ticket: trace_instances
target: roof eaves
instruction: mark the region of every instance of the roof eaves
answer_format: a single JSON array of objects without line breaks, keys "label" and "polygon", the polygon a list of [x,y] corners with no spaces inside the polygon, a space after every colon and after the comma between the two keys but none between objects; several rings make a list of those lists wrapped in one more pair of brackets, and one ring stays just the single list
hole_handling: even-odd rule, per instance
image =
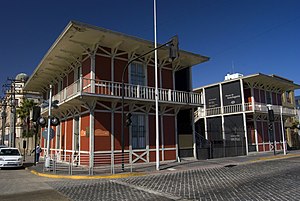
[{"label": "roof eaves", "polygon": [[37,72],[40,67],[51,52],[57,45],[59,42],[68,31],[74,24],[73,20],[72,22],[71,20],[66,27],[64,29],[57,39],[55,41],[51,47],[49,48],[47,52],[42,59],[38,65],[35,69],[31,76],[30,76],[28,80],[24,86],[25,91],[26,89],[26,88],[34,76]]}]

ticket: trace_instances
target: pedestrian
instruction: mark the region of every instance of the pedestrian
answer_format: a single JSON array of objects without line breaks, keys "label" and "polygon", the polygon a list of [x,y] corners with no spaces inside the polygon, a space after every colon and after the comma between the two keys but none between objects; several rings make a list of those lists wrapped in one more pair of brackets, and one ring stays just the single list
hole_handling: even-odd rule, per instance
[{"label": "pedestrian", "polygon": [[78,164],[78,153],[75,151],[73,158],[73,163],[77,168]]},{"label": "pedestrian", "polygon": [[36,154],[35,158],[36,156],[36,163],[38,163],[39,162],[40,154],[42,151],[41,146],[40,148],[39,143],[34,150],[33,149],[32,154],[35,150],[35,156]]}]

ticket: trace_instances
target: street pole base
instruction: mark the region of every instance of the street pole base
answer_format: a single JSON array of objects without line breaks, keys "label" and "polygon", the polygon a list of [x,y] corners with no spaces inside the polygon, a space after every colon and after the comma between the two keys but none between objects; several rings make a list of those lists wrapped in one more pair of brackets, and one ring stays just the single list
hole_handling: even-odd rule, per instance
[{"label": "street pole base", "polygon": [[50,168],[50,157],[49,156],[45,158],[45,165],[44,163],[45,167],[46,168],[48,168],[46,169]]}]

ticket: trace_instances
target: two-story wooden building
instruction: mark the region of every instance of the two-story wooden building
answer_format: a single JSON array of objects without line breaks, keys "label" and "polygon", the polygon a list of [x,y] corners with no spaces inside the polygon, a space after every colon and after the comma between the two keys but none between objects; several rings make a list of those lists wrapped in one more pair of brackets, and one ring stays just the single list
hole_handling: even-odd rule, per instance
[{"label": "two-story wooden building", "polygon": [[[60,118],[60,125],[55,128],[56,134],[51,143],[51,154],[59,154],[63,160],[65,155],[78,154],[80,159],[88,157],[90,167],[96,166],[103,163],[113,165],[120,162],[121,144],[121,92],[122,86],[121,79],[123,69],[128,61],[154,48],[153,42],[130,36],[120,33],[78,22],[70,22],[62,33],[51,47],[35,70],[26,84],[25,89],[41,92],[46,101],[49,97],[49,85],[53,86],[53,100],[59,100],[59,109],[54,109],[52,113]],[[159,110],[160,156],[160,161],[176,160],[179,155],[179,140],[182,132],[178,125],[188,114],[190,120],[189,127],[193,127],[193,110],[201,104],[201,94],[192,92],[191,79],[191,68],[195,65],[208,61],[207,57],[181,50],[179,58],[173,62],[169,62],[168,47],[158,49]],[[131,163],[155,161],[155,121],[154,54],[149,54],[130,65],[125,77],[125,113],[132,112],[132,125],[125,129],[125,151]],[[45,149],[46,143],[42,137],[41,145]],[[47,108],[42,111],[42,115],[47,116]],[[189,135],[193,136],[193,128]]]},{"label": "two-story wooden building", "polygon": [[[293,119],[296,115],[294,90],[299,89],[300,85],[296,84],[292,81],[275,75],[266,75],[262,73],[245,76],[240,74],[226,75],[225,81],[197,88],[194,91],[202,94],[205,100],[204,105],[198,108],[195,112],[195,120],[199,152],[199,158],[225,157],[229,156],[244,155],[253,152],[261,152],[274,150],[273,142],[275,141],[275,150],[282,150],[284,140],[287,141],[289,146],[292,146],[291,136],[293,131],[289,128]],[[271,131],[269,130],[268,109],[274,111],[274,122],[271,122]]]}]

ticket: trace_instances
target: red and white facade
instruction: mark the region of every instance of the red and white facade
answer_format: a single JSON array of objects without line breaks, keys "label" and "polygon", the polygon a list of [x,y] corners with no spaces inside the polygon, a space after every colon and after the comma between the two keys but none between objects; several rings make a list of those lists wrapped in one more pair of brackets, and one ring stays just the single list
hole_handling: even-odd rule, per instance
[{"label": "red and white facade", "polygon": [[[70,22],[63,32],[49,50],[26,84],[25,89],[41,92],[46,101],[49,97],[49,85],[53,86],[53,100],[59,100],[59,108],[52,110],[52,114],[60,118],[60,125],[55,128],[56,134],[50,144],[51,155],[55,154],[60,156],[63,161],[65,155],[79,154],[79,158],[88,158],[85,163],[92,167],[102,164],[115,164],[120,163],[121,144],[121,78],[123,69],[129,60],[136,57],[154,48],[152,42],[104,29],[77,22]],[[180,50],[180,57],[173,62],[169,61],[167,48],[158,49],[159,111],[160,161],[176,160],[178,156],[178,136],[180,132],[177,128],[178,116],[181,110],[192,110],[201,104],[201,94],[191,92],[191,67],[208,60],[206,57]],[[132,126],[124,128],[125,144],[125,152],[129,163],[150,162],[155,161],[155,121],[154,56],[150,54],[131,64],[125,77],[125,114],[128,112],[132,113]],[[41,137],[41,146],[45,148],[46,144],[45,140]],[[47,109],[43,109],[42,115],[47,116]]]}]

